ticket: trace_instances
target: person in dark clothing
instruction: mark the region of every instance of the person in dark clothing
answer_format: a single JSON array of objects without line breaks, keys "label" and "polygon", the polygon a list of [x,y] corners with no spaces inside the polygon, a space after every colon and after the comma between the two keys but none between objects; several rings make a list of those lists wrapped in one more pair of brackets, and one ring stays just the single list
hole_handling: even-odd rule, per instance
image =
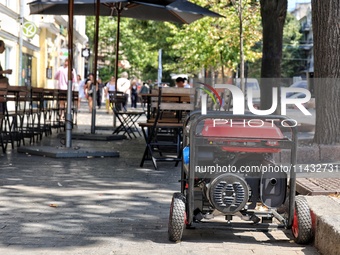
[{"label": "person in dark clothing", "polygon": [[91,73],[90,73],[87,80],[86,79],[85,86],[85,93],[86,97],[88,100],[89,112],[93,111],[92,110],[93,98],[93,93],[96,88],[97,88],[97,83],[95,86],[94,81],[94,75]]},{"label": "person in dark clothing", "polygon": [[96,98],[97,102],[97,105],[99,109],[101,108],[102,100],[102,90],[103,92],[104,85],[101,78],[98,78],[97,83],[98,85]]},{"label": "person in dark clothing", "polygon": [[136,79],[135,81],[134,79],[131,83],[130,89],[131,95],[131,107],[133,108],[137,108],[138,94],[137,90],[138,88]]},{"label": "person in dark clothing", "polygon": [[[145,107],[147,103],[147,96],[144,95],[143,97],[143,94],[148,94],[150,90],[149,85],[145,82],[143,82],[143,84],[139,92],[141,103],[142,107]],[[142,97],[141,95],[142,93]]]},{"label": "person in dark clothing", "polygon": [[[8,78],[3,74],[12,74],[12,70],[11,69],[3,70],[2,65],[1,67],[1,62],[0,65],[0,82],[5,83],[8,85],[9,85],[8,82]],[[0,40],[0,54],[2,54],[5,50],[6,49],[5,44],[3,40]]]}]

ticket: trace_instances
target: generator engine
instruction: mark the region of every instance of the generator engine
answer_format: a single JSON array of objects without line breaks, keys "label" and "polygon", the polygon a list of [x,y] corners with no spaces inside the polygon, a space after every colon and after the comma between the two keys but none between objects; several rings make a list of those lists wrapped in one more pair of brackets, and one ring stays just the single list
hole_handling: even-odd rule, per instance
[{"label": "generator engine", "polygon": [[209,202],[214,208],[223,213],[228,214],[238,212],[244,208],[249,199],[249,190],[247,182],[242,178],[234,174],[221,174],[214,179],[209,183],[205,185],[206,193],[206,198],[208,198]]},{"label": "generator engine", "polygon": [[[280,130],[267,124],[261,128],[261,134],[257,128],[236,127],[225,125],[225,122],[213,122],[207,120],[203,123],[200,131],[201,135],[197,138],[194,150],[190,150],[188,145],[183,151],[184,170],[190,168],[184,166],[189,164],[191,151],[195,154],[194,159],[190,164],[194,164],[195,180],[194,190],[195,204],[195,208],[201,212],[210,214],[217,211],[225,215],[232,215],[238,212],[244,212],[248,210],[255,209],[259,202],[269,208],[275,208],[280,206],[285,202],[287,187],[287,174],[281,170],[279,166],[274,164],[273,154],[280,151],[275,148],[277,140],[282,138],[282,134]],[[270,139],[265,141],[260,137],[263,131]],[[246,135],[242,134],[243,131]]]}]

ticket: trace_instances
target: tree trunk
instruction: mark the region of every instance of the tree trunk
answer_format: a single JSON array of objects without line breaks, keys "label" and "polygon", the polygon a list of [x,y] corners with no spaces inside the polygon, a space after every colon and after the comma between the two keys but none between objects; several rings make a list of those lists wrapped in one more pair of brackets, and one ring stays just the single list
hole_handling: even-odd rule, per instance
[{"label": "tree trunk", "polygon": [[287,10],[287,0],[260,0],[263,32],[263,49],[261,73],[261,80],[260,84],[261,88],[261,109],[269,109],[272,105],[272,88],[278,86],[281,75],[282,42],[283,38],[283,31]]},{"label": "tree trunk", "polygon": [[312,0],[312,16],[314,47],[314,67],[316,107],[316,124],[314,142],[321,144],[332,144],[340,142],[340,69],[340,28],[339,24],[340,6],[339,0],[326,0],[328,1]]}]

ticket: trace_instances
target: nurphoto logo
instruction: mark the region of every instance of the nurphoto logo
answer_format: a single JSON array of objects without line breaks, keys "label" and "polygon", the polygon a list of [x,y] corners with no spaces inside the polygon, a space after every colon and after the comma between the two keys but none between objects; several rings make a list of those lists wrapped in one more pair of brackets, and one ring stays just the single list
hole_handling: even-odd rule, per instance
[{"label": "nurphoto logo", "polygon": [[[303,104],[309,102],[311,98],[311,94],[309,90],[302,88],[281,88],[280,99],[281,97],[281,103],[279,107],[281,107],[281,114],[286,116],[287,105],[293,105],[297,108],[305,115],[312,115],[305,107]],[[231,92],[233,100],[233,106],[232,110],[233,114],[238,115],[245,115],[245,98],[244,94],[241,89],[234,85],[228,84],[216,84],[213,88],[223,89],[227,89]],[[272,105],[270,109],[264,110],[260,110],[255,108],[252,103],[253,101],[253,92],[250,87],[247,91],[247,105],[250,112],[256,115],[269,115],[275,112],[278,106],[278,90],[275,86],[272,90]],[[201,114],[206,116],[207,110],[207,94],[203,94],[201,97]],[[305,94],[305,98],[287,98],[287,93],[301,93]],[[219,98],[219,96],[215,90],[211,91]]]}]

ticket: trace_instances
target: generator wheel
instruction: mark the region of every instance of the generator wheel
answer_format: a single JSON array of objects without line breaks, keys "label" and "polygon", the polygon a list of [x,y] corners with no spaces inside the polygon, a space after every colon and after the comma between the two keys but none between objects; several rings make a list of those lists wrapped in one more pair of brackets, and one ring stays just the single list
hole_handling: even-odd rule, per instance
[{"label": "generator wheel", "polygon": [[168,228],[168,236],[170,241],[177,242],[181,241],[182,236],[186,218],[185,201],[185,196],[181,193],[178,192],[173,194],[170,210]]},{"label": "generator wheel", "polygon": [[306,244],[312,241],[313,234],[312,233],[312,221],[309,207],[306,200],[303,196],[297,196],[295,199],[295,205],[293,221],[292,228],[292,232],[294,239],[295,242],[299,244]]}]

